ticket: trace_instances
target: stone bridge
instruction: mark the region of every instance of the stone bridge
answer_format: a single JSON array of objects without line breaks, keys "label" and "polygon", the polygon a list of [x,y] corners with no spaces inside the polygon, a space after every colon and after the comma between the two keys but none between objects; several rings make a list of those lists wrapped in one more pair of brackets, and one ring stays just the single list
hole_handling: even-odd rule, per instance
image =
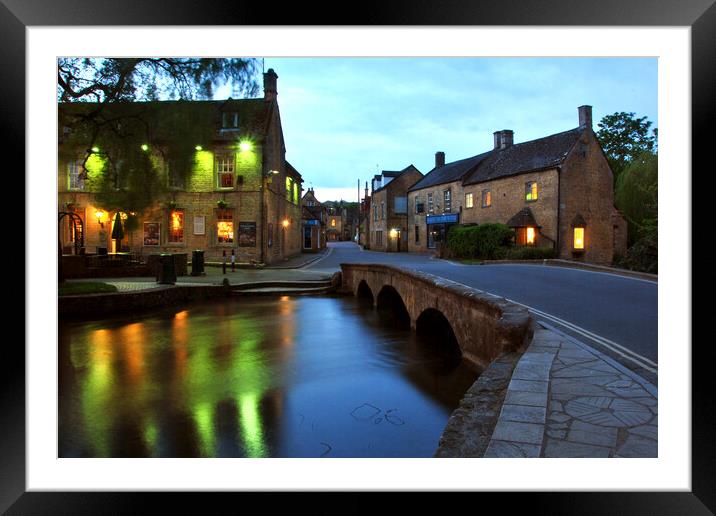
[{"label": "stone bridge", "polygon": [[379,308],[390,308],[410,322],[410,327],[420,333],[432,333],[448,339],[454,338],[464,357],[484,368],[503,352],[522,352],[533,338],[533,321],[527,310],[506,300],[434,275],[383,264],[341,264],[342,274],[340,291],[371,300]]}]

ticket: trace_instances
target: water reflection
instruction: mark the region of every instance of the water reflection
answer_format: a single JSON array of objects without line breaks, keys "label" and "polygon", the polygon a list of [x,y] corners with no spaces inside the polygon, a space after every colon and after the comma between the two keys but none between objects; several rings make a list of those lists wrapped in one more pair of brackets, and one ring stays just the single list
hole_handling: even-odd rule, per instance
[{"label": "water reflection", "polygon": [[231,300],[153,313],[138,320],[112,319],[92,323],[68,322],[60,323],[60,408],[59,441],[60,456],[113,457],[412,457],[431,456],[448,417],[478,373],[457,358],[443,352],[439,342],[427,341],[404,329],[398,329],[391,315],[349,298],[315,297]]}]

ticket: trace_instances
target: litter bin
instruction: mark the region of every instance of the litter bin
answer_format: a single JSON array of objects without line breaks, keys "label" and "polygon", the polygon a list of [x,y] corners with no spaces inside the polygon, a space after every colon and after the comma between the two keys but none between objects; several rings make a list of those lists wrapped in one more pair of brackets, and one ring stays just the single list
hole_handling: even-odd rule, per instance
[{"label": "litter bin", "polygon": [[174,262],[174,258],[172,254],[161,254],[159,258],[158,277],[157,281],[161,284],[172,285],[176,283],[176,270]]},{"label": "litter bin", "polygon": [[205,275],[204,266],[204,250],[194,250],[192,253],[192,268],[191,275],[196,276]]}]

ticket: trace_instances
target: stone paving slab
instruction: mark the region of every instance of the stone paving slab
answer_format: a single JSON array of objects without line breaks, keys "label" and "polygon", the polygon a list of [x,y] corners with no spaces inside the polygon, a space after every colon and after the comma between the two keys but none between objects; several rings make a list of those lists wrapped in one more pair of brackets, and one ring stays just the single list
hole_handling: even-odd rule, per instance
[{"label": "stone paving slab", "polygon": [[538,327],[530,346],[515,367],[501,411],[484,457],[617,457],[658,457],[658,403],[656,387],[610,363],[605,356],[567,336],[543,327]]}]

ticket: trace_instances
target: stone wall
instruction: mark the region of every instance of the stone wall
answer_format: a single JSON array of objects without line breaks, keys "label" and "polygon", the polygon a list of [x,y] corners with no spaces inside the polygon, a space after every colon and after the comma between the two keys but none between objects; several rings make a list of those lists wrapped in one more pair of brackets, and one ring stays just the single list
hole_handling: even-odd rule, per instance
[{"label": "stone wall", "polygon": [[375,303],[382,288],[389,285],[398,292],[410,316],[411,327],[415,328],[417,319],[425,310],[432,308],[442,313],[449,322],[464,356],[484,368],[503,352],[519,352],[527,346],[532,336],[532,319],[526,309],[505,300],[433,275],[386,265],[364,264],[341,264],[342,274],[342,291],[358,295],[358,286],[364,281],[370,289]]},{"label": "stone wall", "polygon": [[[408,247],[409,251],[421,252],[434,251],[427,247],[427,234],[426,215],[442,214],[444,209],[444,191],[450,188],[451,194],[451,209],[449,213],[460,213],[460,221],[462,222],[464,199],[463,187],[461,181],[453,181],[453,182],[437,185],[414,191],[408,192]],[[420,214],[415,213],[416,207],[416,199],[423,203],[425,208],[424,212]],[[431,192],[433,196],[433,212],[429,211],[427,197]],[[419,241],[416,243],[415,234],[415,226],[418,226],[419,237]]]}]

